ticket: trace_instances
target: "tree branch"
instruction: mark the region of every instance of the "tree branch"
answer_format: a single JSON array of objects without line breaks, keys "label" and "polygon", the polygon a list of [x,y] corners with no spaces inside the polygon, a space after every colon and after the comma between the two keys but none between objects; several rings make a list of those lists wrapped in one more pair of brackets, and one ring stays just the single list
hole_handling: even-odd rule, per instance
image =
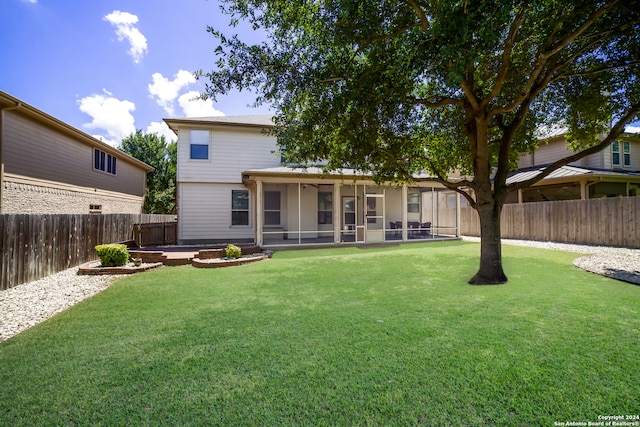
[{"label": "tree branch", "polygon": [[411,96],[407,98],[415,104],[423,105],[429,108],[439,108],[448,105],[453,105],[463,107],[465,103],[461,100],[453,98],[442,97],[433,101],[426,99],[418,98]]},{"label": "tree branch", "polygon": [[559,74],[550,80],[551,83],[555,82],[562,79],[575,77],[590,76],[596,75],[601,73],[631,66],[636,65],[640,65],[640,60],[623,64],[615,65],[616,66],[605,67],[588,71],[571,73]]},{"label": "tree branch", "polygon": [[[550,50],[540,54],[534,63],[535,67],[523,88],[521,95],[508,105],[492,110],[489,115],[501,114],[512,111],[518,107],[525,99],[531,95],[531,90],[546,66],[549,59],[551,58],[575,40],[579,36],[585,32],[595,21],[616,4],[618,0],[614,0],[613,2],[606,4],[595,12],[585,20],[583,24],[562,39]],[[554,71],[558,68],[553,68],[549,71]]]},{"label": "tree branch", "polygon": [[515,42],[518,30],[524,20],[526,7],[523,7],[515,18],[510,27],[508,35],[505,40],[502,57],[502,63],[493,88],[489,95],[484,99],[480,105],[483,110],[501,91],[511,64],[511,55]]},{"label": "tree branch", "polygon": [[413,8],[420,20],[421,27],[422,27],[425,32],[429,30],[429,23],[425,13],[424,12],[420,7],[415,0],[408,0],[409,5]]}]

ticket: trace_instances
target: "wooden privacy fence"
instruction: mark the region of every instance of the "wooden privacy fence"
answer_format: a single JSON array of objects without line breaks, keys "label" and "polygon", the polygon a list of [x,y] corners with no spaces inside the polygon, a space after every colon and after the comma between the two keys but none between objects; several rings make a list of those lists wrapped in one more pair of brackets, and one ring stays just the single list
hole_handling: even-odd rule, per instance
[{"label": "wooden privacy fence", "polygon": [[177,222],[165,222],[162,223],[135,224],[133,231],[135,244],[139,247],[158,245],[173,245],[177,244]]},{"label": "wooden privacy fence", "polygon": [[[626,197],[622,198],[610,198],[514,204],[508,204],[504,206],[501,219],[501,230],[503,238],[559,242],[583,244],[640,248],[640,226],[638,226],[640,202],[640,197]],[[471,236],[480,236],[479,218],[476,211],[469,207],[461,209],[461,234]]]},{"label": "wooden privacy fence", "polygon": [[133,224],[156,223],[166,221],[175,221],[175,215],[124,214],[48,215],[17,215],[0,215],[0,227],[2,234],[0,241],[2,253],[0,260],[0,289],[7,289],[16,285],[41,278],[65,269],[96,259],[94,247],[100,244],[132,240]]}]

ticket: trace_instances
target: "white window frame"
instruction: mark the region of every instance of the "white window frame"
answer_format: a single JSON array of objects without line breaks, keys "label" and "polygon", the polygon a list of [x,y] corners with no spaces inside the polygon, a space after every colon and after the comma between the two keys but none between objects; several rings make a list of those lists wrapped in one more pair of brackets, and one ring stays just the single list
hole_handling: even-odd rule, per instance
[{"label": "white window frame", "polygon": [[[251,206],[250,201],[250,195],[248,190],[231,190],[231,216],[230,214],[231,227],[246,227],[250,226],[251,220],[250,210]],[[247,209],[242,209],[234,208],[234,196],[236,192],[246,193]],[[246,217],[247,219],[246,224],[234,224],[234,212],[246,212]]]},{"label": "white window frame", "polygon": [[[206,129],[189,129],[189,160],[196,161],[209,161],[211,156],[210,149],[210,132]],[[192,150],[194,146],[202,147],[206,147],[206,158],[194,158]]]},{"label": "white window frame", "polygon": [[[418,192],[409,192],[407,196],[407,212],[410,213],[420,213],[420,193]],[[410,206],[417,206],[417,209],[415,210],[410,209]],[[415,196],[416,200],[412,201],[412,196]]]},{"label": "white window frame", "polygon": [[117,176],[117,157],[97,148],[94,148],[93,157],[93,169],[96,171],[105,173],[110,175]]},{"label": "white window frame", "polygon": [[[611,146],[612,156],[612,165],[615,166],[630,167],[631,163],[630,142],[628,141],[614,141]],[[617,156],[617,162],[616,159],[616,154]]]}]

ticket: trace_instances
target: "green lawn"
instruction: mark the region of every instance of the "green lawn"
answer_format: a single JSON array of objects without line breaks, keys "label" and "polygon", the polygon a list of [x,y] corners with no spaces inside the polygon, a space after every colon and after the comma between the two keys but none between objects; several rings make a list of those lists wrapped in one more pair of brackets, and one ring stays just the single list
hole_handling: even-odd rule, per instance
[{"label": "green lawn", "polygon": [[631,415],[640,413],[640,287],[583,272],[570,264],[577,255],[504,245],[504,262],[509,284],[497,286],[471,286],[465,283],[477,270],[479,247],[478,243],[440,242],[371,249],[346,248],[276,252],[272,260],[226,269],[165,268],[125,278],[109,289],[42,324],[0,344],[0,425],[222,425],[302,425],[553,426],[555,422],[598,421],[598,415]]}]

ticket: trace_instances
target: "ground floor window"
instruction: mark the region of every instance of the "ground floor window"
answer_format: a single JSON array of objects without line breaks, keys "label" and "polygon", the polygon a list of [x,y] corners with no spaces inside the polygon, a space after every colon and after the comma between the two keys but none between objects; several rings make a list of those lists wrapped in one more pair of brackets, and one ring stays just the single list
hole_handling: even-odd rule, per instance
[{"label": "ground floor window", "polygon": [[281,225],[281,193],[278,191],[264,191],[264,225]]},{"label": "ground floor window", "polygon": [[333,210],[333,204],[332,197],[333,199],[333,194],[329,192],[318,192],[318,224],[332,224]]},{"label": "ground floor window", "polygon": [[419,213],[420,211],[420,194],[418,193],[409,193],[407,197],[408,197],[407,202],[407,212],[410,213]]},{"label": "ground floor window", "polygon": [[232,190],[232,225],[249,225],[249,192],[246,190]]}]

